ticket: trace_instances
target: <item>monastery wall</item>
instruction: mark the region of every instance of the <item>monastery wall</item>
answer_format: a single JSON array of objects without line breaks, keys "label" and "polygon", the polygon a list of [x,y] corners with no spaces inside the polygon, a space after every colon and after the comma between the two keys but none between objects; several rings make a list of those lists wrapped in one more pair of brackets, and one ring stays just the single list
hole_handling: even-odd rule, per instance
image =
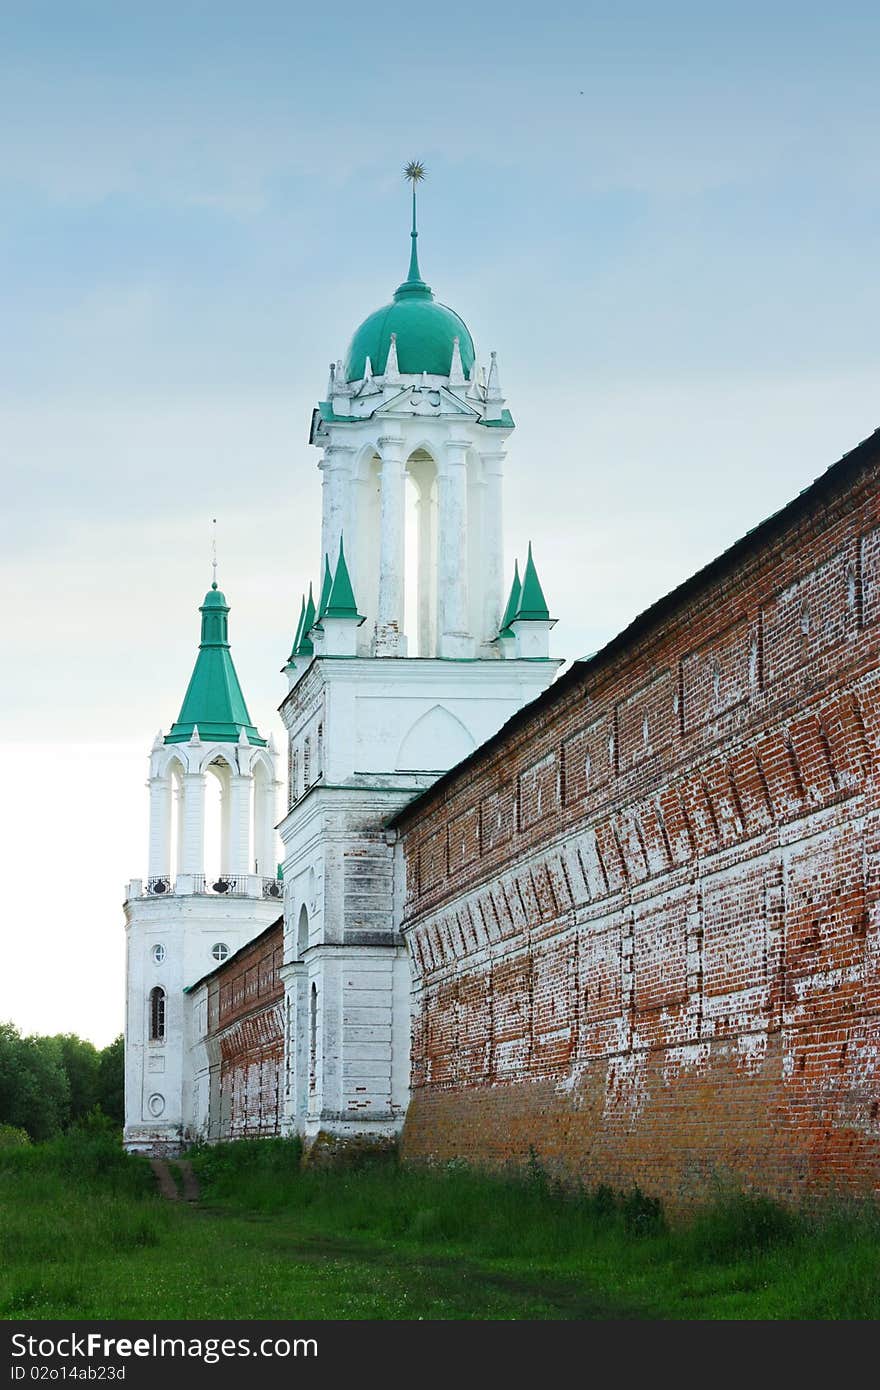
[{"label": "monastery wall", "polygon": [[880,807],[878,801],[880,599],[880,434],[840,461],[794,502],[657,605],[589,662],[580,663],[397,818],[407,876],[403,927],[413,974],[412,1098],[403,1135],[406,1158],[522,1163],[533,1149],[547,1169],[682,1200],[730,1181],[785,1196],[814,1190],[875,1191],[880,1183]]},{"label": "monastery wall", "polygon": [[283,949],[283,924],[281,918],[193,990],[191,1010],[195,1033],[192,1054],[195,1060],[193,1136],[212,1140],[263,1137],[280,1134],[286,1083],[284,1049],[284,988],[280,973]]}]

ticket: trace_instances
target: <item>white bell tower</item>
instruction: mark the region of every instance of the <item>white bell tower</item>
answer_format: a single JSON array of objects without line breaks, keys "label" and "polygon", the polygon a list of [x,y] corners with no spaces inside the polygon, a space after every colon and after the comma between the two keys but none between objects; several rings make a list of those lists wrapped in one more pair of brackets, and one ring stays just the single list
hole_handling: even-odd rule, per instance
[{"label": "white bell tower", "polygon": [[486,374],[479,366],[469,330],[457,313],[438,302],[419,272],[415,200],[421,165],[406,170],[414,188],[410,271],[390,303],[369,316],[355,332],[345,360],[333,364],[326,396],[313,413],[311,442],[322,451],[323,500],[319,597],[305,598],[286,671],[291,688],[280,709],[289,737],[287,812],[279,827],[284,844],[286,992],[292,1081],[285,1124],[309,1138],[390,1140],[401,1126],[409,1094],[409,969],[397,928],[403,888],[388,819],[547,687],[559,663],[548,656],[550,619],[530,551],[522,583],[517,572],[506,606],[503,566],[503,476],[505,447],[515,425],[502,396],[495,353]]},{"label": "white bell tower", "polygon": [[174,1153],[193,1136],[194,1117],[207,1112],[206,1097],[195,1096],[185,990],[274,921],[280,915],[282,888],[277,872],[275,751],[251,722],[230,653],[227,632],[228,604],[214,581],[203,602],[199,653],[178,719],[165,737],[157,735],[149,760],[150,824],[148,878],[129,882],[125,903],[127,979],[125,1043],[125,1143],[128,1149],[152,1153]]}]

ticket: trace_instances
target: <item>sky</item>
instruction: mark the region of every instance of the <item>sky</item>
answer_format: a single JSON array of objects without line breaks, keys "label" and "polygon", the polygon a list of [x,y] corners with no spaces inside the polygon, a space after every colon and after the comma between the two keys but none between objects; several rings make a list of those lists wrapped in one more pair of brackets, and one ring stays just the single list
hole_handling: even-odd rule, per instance
[{"label": "sky", "polygon": [[426,280],[467,320],[482,361],[494,349],[517,428],[510,445],[505,497],[508,568],[531,542],[554,617],[553,654],[570,659],[597,649],[649,604],[790,498],[880,423],[880,83],[880,9],[866,3],[639,3],[390,5],[252,3],[4,0],[0,8],[0,462],[3,505],[0,856],[0,1016],[31,1032],[74,1031],[105,1044],[123,1027],[123,885],[146,871],[146,758],[156,730],[175,720],[198,645],[198,606],[210,578],[211,517],[217,516],[221,584],[229,600],[232,650],[253,718],[282,741],[276,710],[301,591],[318,572],[320,489],[316,452],[306,443],[311,410],[358,322],[390,297],[409,261],[406,160],[423,159],[429,173],[420,193],[420,261]]}]

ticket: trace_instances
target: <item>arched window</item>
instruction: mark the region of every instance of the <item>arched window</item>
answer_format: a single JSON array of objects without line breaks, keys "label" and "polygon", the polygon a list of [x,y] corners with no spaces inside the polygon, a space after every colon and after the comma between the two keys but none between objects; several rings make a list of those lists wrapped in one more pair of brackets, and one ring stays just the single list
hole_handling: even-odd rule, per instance
[{"label": "arched window", "polygon": [[164,989],[157,986],[150,991],[149,1000],[149,1037],[151,1041],[163,1041],[165,1037],[165,1015],[166,997]]},{"label": "arched window", "polygon": [[296,957],[301,960],[308,946],[309,932],[309,927],[308,910],[304,902],[300,910],[297,928],[296,951]]},{"label": "arched window", "polygon": [[310,1092],[315,1092],[317,1085],[317,985],[312,983],[310,994],[310,1029],[309,1068],[309,1086]]}]

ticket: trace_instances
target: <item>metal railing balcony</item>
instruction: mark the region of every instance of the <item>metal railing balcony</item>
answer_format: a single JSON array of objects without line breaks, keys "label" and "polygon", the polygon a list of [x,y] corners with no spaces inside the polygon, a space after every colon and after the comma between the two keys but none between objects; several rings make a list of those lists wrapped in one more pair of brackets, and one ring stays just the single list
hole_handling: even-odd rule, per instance
[{"label": "metal railing balcony", "polygon": [[283,882],[275,877],[267,877],[254,874],[233,874],[221,873],[212,875],[190,875],[180,874],[174,879],[169,875],[157,875],[146,878],[141,891],[143,896],[180,896],[203,895],[223,897],[249,897],[283,901]]}]

